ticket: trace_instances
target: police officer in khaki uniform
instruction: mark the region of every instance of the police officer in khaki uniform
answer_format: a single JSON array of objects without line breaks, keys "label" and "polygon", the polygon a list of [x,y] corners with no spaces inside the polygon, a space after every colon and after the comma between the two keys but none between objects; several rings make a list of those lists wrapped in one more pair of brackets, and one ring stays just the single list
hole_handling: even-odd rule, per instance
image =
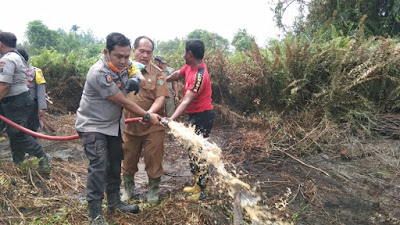
[{"label": "police officer in khaki uniform", "polygon": [[[29,90],[26,84],[26,73],[27,63],[25,60],[16,49],[16,42],[17,40],[14,34],[7,32],[2,32],[0,35],[0,52],[4,55],[0,60],[0,98],[5,117],[22,126],[27,127],[27,122],[33,106],[34,101],[28,90]],[[42,146],[30,135],[12,126],[7,125],[7,133],[9,138],[13,161],[17,164],[21,164],[24,160],[25,153],[36,156],[38,158],[42,158],[39,164],[39,170],[43,172],[50,172],[50,156],[46,154]]]},{"label": "police officer in khaki uniform", "polygon": [[24,58],[28,64],[27,71],[27,85],[29,89],[31,95],[34,99],[34,104],[33,109],[29,117],[28,122],[28,128],[36,132],[40,125],[39,116],[44,116],[45,112],[47,108],[46,100],[45,95],[46,97],[46,89],[45,85],[46,83],[41,69],[34,67],[28,63],[29,57],[28,53],[23,49],[17,49],[18,51]]},{"label": "police officer in khaki uniform", "polygon": [[[122,167],[124,186],[122,200],[126,200],[132,197],[134,186],[134,176],[138,169],[137,165],[143,148],[144,154],[145,169],[149,178],[149,189],[147,197],[147,202],[157,202],[159,198],[159,185],[163,171],[162,165],[164,145],[165,128],[155,125],[135,123],[129,123],[126,127],[123,137],[123,144],[124,158]],[[169,92],[163,71],[151,62],[154,48],[154,44],[152,40],[145,36],[141,36],[135,39],[133,53],[135,60],[145,66],[142,73],[148,83],[141,88],[137,95],[129,94],[128,98],[150,113],[155,112],[161,116],[165,115],[164,110],[164,104],[165,98],[169,96]],[[137,117],[137,113],[132,113],[125,110],[124,113],[126,118]]]},{"label": "police officer in khaki uniform", "polygon": [[125,96],[130,90],[132,94],[139,92],[139,85],[147,85],[140,72],[128,79],[129,58],[131,51],[130,40],[120,33],[110,33],[106,39],[106,47],[103,52],[103,56],[91,67],[87,75],[86,80],[79,107],[77,111],[77,119],[75,125],[77,131],[82,141],[85,153],[89,161],[86,191],[86,199],[88,202],[88,212],[90,224],[107,224],[102,212],[102,200],[104,196],[104,189],[107,195],[107,206],[109,211],[113,211],[117,209],[123,212],[137,213],[139,210],[137,205],[129,205],[121,201],[119,192],[121,181],[121,161],[123,157],[122,146],[122,133],[124,129],[124,117],[122,113],[122,107],[138,116],[143,117],[143,121],[148,121],[152,124],[159,124],[159,116],[145,111],[132,101],[128,100]]}]

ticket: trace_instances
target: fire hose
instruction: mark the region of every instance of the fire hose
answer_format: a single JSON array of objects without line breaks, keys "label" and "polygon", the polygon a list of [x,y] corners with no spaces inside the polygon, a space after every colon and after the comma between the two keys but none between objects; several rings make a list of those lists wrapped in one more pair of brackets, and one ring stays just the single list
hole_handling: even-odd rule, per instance
[{"label": "fire hose", "polygon": [[41,122],[52,132],[56,132],[56,131],[47,121],[44,116],[39,116]]},{"label": "fire hose", "polygon": [[[40,138],[50,140],[56,140],[61,141],[78,139],[79,137],[79,135],[66,136],[54,136],[42,134],[35,132],[20,125],[1,115],[0,114],[0,119],[7,123],[8,124],[30,135]],[[142,119],[141,117],[138,117],[134,118],[130,118],[125,120],[125,123],[134,122],[140,121]]]}]

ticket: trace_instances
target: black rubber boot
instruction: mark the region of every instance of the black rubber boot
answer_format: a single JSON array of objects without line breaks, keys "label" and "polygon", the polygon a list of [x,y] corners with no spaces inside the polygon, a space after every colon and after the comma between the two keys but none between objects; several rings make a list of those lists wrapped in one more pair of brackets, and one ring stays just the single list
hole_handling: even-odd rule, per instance
[{"label": "black rubber boot", "polygon": [[200,174],[198,183],[199,185],[201,190],[199,198],[199,200],[204,200],[202,199],[206,198],[206,192],[208,177],[207,179],[206,174],[202,175],[201,176]]},{"label": "black rubber boot", "polygon": [[89,224],[92,225],[108,225],[108,224],[105,219],[102,212],[102,200],[93,200],[88,202],[88,210]]},{"label": "black rubber boot", "polygon": [[137,205],[133,204],[131,205],[121,201],[119,193],[111,193],[113,194],[108,194],[107,197],[108,211],[110,212],[114,212],[115,209],[125,213],[127,212],[132,213],[137,213],[139,212],[139,208]]},{"label": "black rubber boot", "polygon": [[51,163],[50,165],[51,158],[52,157],[48,154],[44,152],[43,151],[43,156],[38,157],[38,158],[42,158],[40,162],[39,161],[39,166],[38,171],[42,173],[50,173],[51,169]]}]

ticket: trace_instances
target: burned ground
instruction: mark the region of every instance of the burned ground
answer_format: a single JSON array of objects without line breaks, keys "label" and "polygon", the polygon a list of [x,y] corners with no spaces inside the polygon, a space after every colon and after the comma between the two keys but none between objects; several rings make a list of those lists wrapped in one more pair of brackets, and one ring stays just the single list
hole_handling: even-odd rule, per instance
[{"label": "burned ground", "polygon": [[[302,157],[292,155],[288,152],[267,149],[265,143],[270,135],[260,128],[222,126],[220,123],[213,131],[210,140],[222,148],[222,159],[228,171],[240,175],[240,179],[251,185],[262,197],[259,204],[269,205],[269,211],[279,218],[299,224],[400,224],[400,193],[399,140],[387,139],[351,140],[348,145],[341,145],[336,154],[323,152]],[[48,177],[37,173],[35,169],[37,165],[34,160],[19,167],[14,166],[10,158],[10,150],[7,142],[1,142],[0,159],[0,224],[87,224],[85,196],[86,169],[87,163],[79,140],[59,142],[40,140],[43,145],[53,158],[53,170]],[[147,178],[141,160],[140,171],[135,177],[137,186],[133,203],[139,204],[140,214],[130,215],[117,212],[113,214],[105,213],[107,220],[114,224],[233,224],[233,200],[217,182],[210,182],[208,199],[199,203],[185,201],[185,196],[181,191],[184,186],[191,184],[192,178],[189,170],[187,152],[168,135],[165,144],[164,174],[160,185],[162,201],[158,204],[149,204],[144,201],[147,191]],[[47,116],[48,120],[57,130],[53,135],[67,136],[76,134],[73,128],[75,115]],[[246,212],[244,218],[244,224],[253,224]],[[215,176],[216,171],[212,169],[211,174]]]}]

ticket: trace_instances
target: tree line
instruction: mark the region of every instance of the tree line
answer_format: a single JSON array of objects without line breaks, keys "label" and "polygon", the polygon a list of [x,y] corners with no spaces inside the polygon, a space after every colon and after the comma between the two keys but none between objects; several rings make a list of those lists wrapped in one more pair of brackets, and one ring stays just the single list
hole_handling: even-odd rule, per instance
[{"label": "tree line", "polygon": [[[327,123],[344,124],[353,131],[370,131],[376,115],[384,113],[395,113],[400,111],[399,90],[400,66],[398,30],[399,32],[399,0],[280,0],[273,7],[276,23],[287,31],[282,39],[271,39],[266,46],[258,47],[253,38],[245,29],[238,30],[231,43],[220,35],[204,30],[194,30],[184,38],[198,38],[204,41],[207,49],[205,57],[211,76],[213,88],[213,100],[216,105],[223,105],[228,111],[220,111],[224,116],[222,120],[232,118],[239,115],[269,124],[271,116],[277,118],[287,115],[302,115],[299,120],[307,118],[308,113],[315,116],[303,123],[313,122],[310,127]],[[74,87],[81,85],[89,68],[98,58],[104,47],[104,40],[95,38],[91,32],[79,31],[78,25],[72,26],[70,31],[50,30],[40,21],[31,21],[26,32],[28,40],[24,45],[33,56],[31,63],[43,70],[49,85],[54,87],[53,93],[61,98],[69,92],[60,88],[59,83],[67,80]],[[163,54],[171,67],[180,68],[183,64],[184,40],[176,38],[172,40],[156,42],[155,54]],[[285,11],[296,2],[301,14],[290,27],[283,27],[282,21]],[[295,129],[304,136],[307,129]],[[74,111],[79,99],[68,109]],[[80,90],[73,90],[75,95]]]}]

